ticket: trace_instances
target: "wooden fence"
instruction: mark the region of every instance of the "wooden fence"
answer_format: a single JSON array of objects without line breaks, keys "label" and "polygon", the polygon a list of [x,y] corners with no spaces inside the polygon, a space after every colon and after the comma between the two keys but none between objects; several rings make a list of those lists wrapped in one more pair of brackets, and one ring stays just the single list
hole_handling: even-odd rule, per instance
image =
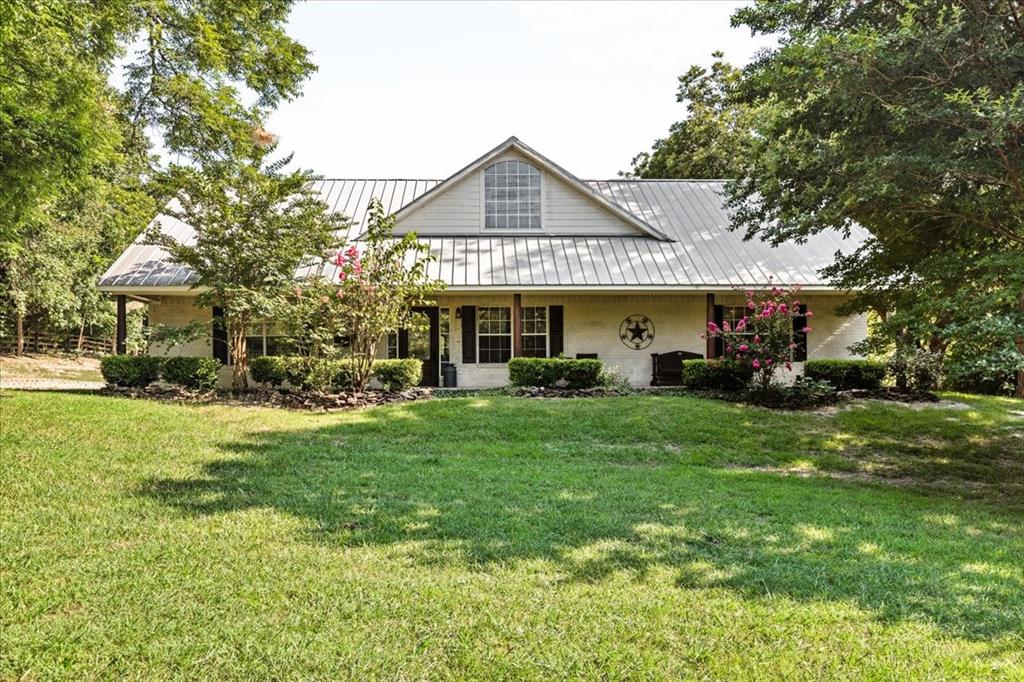
[{"label": "wooden fence", "polygon": [[[113,353],[113,339],[100,337],[86,336],[82,338],[81,348],[79,348],[79,340],[77,336],[69,336],[40,333],[31,333],[25,336],[24,353],[75,353],[80,352],[86,355],[105,355]],[[0,353],[13,354],[16,350],[16,339],[13,335],[0,337]]]}]

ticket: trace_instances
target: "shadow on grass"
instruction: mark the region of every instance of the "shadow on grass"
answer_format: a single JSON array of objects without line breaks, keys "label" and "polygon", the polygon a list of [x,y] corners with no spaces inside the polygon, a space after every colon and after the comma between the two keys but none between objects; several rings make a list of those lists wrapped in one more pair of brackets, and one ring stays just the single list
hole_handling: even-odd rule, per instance
[{"label": "shadow on grass", "polygon": [[[829,480],[783,477],[761,472],[691,465],[707,459],[698,438],[654,426],[640,439],[634,427],[651,421],[650,410],[614,403],[577,410],[566,404],[516,403],[476,399],[443,401],[366,411],[311,430],[254,434],[250,441],[221,443],[224,458],[207,463],[195,478],[150,480],[140,492],[191,515],[211,515],[265,507],[304,521],[303,541],[335,547],[388,548],[424,565],[462,565],[474,571],[531,560],[548,562],[563,580],[597,582],[619,573],[643,581],[655,570],[670,570],[679,589],[725,588],[749,595],[854,603],[884,621],[927,620],[953,635],[982,639],[1009,633],[1024,635],[1024,546],[1021,523],[978,507],[897,490],[871,489]],[[665,419],[682,420],[702,409],[717,423],[722,414],[686,402],[670,404]],[[697,413],[693,433],[705,433]],[[745,447],[743,441],[722,447]]]}]

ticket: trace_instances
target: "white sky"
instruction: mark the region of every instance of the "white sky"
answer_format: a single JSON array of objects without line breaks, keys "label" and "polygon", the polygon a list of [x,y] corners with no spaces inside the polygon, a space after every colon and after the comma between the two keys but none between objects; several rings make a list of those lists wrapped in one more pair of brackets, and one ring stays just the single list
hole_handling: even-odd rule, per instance
[{"label": "white sky", "polygon": [[295,150],[295,164],[330,177],[446,177],[512,134],[582,178],[609,178],[628,168],[631,158],[667,132],[669,125],[684,113],[675,99],[677,77],[693,63],[710,64],[712,51],[720,48],[732,63],[743,64],[772,40],[729,27],[729,16],[743,2],[469,3],[351,3],[318,1],[295,7],[288,32],[310,50],[319,70],[304,86],[302,98],[282,105],[272,116],[267,127],[280,137],[280,152]]}]

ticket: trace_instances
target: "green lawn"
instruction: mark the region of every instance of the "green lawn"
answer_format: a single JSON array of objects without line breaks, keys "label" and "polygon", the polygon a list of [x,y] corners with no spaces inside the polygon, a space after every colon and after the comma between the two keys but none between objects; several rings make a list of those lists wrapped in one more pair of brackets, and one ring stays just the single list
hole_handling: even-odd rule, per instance
[{"label": "green lawn", "polygon": [[958,409],[859,404],[832,414],[777,413],[690,398],[648,397],[560,401],[473,396],[332,415],[217,406],[185,407],[109,397],[2,392],[0,678],[294,678],[479,679],[512,678],[916,679],[1024,678],[1024,402],[954,395]]}]

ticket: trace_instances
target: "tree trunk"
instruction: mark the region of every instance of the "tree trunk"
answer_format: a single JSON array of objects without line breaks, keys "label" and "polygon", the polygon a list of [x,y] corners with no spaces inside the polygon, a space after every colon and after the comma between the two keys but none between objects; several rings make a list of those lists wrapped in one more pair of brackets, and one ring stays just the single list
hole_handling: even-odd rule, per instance
[{"label": "tree trunk", "polygon": [[247,390],[248,386],[247,369],[247,352],[245,340],[245,334],[248,325],[243,323],[237,323],[231,326],[231,352],[233,364],[232,385],[232,390]]},{"label": "tree trunk", "polygon": [[[1020,398],[1024,398],[1024,368],[1017,370],[1016,382],[1015,397]],[[1016,338],[1016,346],[1019,353],[1024,357],[1024,335],[1018,335]],[[1019,310],[1024,311],[1024,291],[1018,297]]]},{"label": "tree trunk", "polygon": [[83,348],[84,340],[84,332],[86,324],[84,316],[81,321],[78,335],[77,340],[76,348],[79,353],[81,353]]},{"label": "tree trunk", "polygon": [[24,317],[23,313],[19,312],[16,315],[16,355],[20,356],[24,354],[25,339],[24,328]]}]

